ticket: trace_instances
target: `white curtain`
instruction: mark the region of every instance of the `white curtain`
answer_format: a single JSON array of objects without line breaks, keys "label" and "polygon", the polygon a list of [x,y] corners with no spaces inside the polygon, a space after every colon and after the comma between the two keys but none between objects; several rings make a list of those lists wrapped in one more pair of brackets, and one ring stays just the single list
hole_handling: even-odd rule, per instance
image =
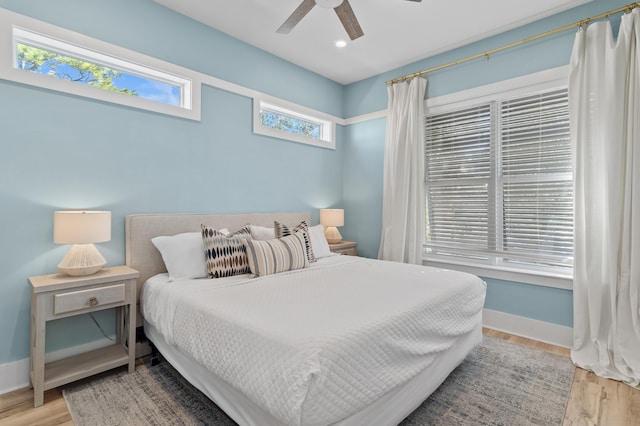
[{"label": "white curtain", "polygon": [[388,112],[385,147],[382,228],[381,242],[378,256],[380,259],[417,264],[421,264],[424,222],[424,108],[423,104],[427,81],[422,78],[415,78],[388,87]]},{"label": "white curtain", "polygon": [[634,386],[640,383],[640,81],[638,46],[640,41],[640,9],[636,8],[633,12],[622,17],[617,40],[613,36],[610,21],[594,23],[577,33],[571,61],[569,84],[572,141],[575,151],[575,240],[574,283],[574,341],[572,356],[574,363],[603,377],[612,378]]}]

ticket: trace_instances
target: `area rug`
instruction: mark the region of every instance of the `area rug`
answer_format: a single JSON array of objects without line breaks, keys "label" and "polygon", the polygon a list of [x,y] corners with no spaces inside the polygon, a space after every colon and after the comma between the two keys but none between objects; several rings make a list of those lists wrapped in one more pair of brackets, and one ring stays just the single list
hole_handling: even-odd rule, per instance
[{"label": "area rug", "polygon": [[[569,359],[525,346],[486,336],[483,341],[429,398],[402,422],[402,426],[427,425],[511,425],[561,425],[575,370]],[[92,425],[209,425],[232,426],[237,424],[210,400],[186,381],[164,360],[156,366],[145,364],[137,367],[135,373],[116,372],[66,387],[63,394],[74,422],[77,426]]]}]

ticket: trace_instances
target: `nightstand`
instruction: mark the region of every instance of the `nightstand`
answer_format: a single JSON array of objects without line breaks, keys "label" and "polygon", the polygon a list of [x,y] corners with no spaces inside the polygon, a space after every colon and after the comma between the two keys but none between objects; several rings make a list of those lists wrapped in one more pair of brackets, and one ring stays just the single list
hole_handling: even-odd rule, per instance
[{"label": "nightstand", "polygon": [[356,256],[358,255],[357,250],[357,242],[347,241],[343,241],[333,244],[329,244],[330,251],[336,253],[347,255]]},{"label": "nightstand", "polygon": [[[30,277],[31,288],[30,367],[30,377],[34,392],[34,407],[44,404],[44,391],[123,365],[128,365],[129,372],[135,371],[135,320],[137,271],[126,266],[103,268],[93,275],[78,277],[56,274]],[[47,321],[88,313],[117,307],[116,343],[110,346],[53,362],[45,364],[45,338]]]}]

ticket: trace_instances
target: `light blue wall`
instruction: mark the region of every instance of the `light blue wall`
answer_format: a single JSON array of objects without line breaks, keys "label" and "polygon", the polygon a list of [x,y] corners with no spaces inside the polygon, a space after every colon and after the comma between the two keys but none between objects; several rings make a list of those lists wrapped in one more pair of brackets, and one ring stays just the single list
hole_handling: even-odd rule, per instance
[{"label": "light blue wall", "polygon": [[[383,118],[351,125],[347,130],[345,153],[344,188],[345,225],[343,234],[346,238],[359,241],[359,252],[370,257],[377,257],[380,239],[385,126]],[[344,109],[346,118],[386,109],[387,103],[387,92],[385,81],[456,60],[516,41],[626,5],[628,0],[595,0],[587,4],[502,34],[432,57],[414,63],[392,71],[346,86]],[[520,76],[535,72],[568,64],[575,34],[575,29],[493,55],[488,62],[482,59],[438,71],[428,76],[428,97],[435,97]],[[572,291],[488,279],[487,308],[562,325],[571,326],[573,313]],[[611,18],[615,22],[619,21],[619,15]]]},{"label": "light blue wall", "polygon": [[358,242],[358,249],[359,255],[371,258],[377,258],[380,240],[382,217],[381,219],[383,178],[384,144],[384,137],[386,126],[386,118],[380,118],[349,126],[345,130],[345,142],[344,153],[345,165],[343,173],[345,220],[345,226],[341,232],[344,239]]},{"label": "light blue wall", "polygon": [[483,278],[487,284],[487,295],[485,303],[485,308],[556,324],[571,327],[573,322],[572,291],[535,285],[530,285],[488,278]]},{"label": "light blue wall", "polygon": [[[344,128],[338,128],[336,151],[252,134],[252,99],[204,85],[202,95],[202,121],[195,122],[58,93],[0,80],[0,208],[3,224],[0,253],[0,364],[28,357],[30,292],[27,276],[52,273],[69,247],[52,244],[52,222],[54,210],[70,208],[103,209],[113,211],[112,240],[98,246],[110,265],[124,264],[124,218],[126,214],[151,212],[200,212],[223,213],[263,211],[308,211],[317,223],[318,208],[342,204]],[[0,6],[35,18],[331,114],[342,116],[342,86],[174,13],[149,0],[68,0],[50,1],[0,0]],[[47,351],[51,351],[101,338],[100,332],[90,319],[69,318],[48,324]],[[113,333],[113,312],[96,315],[106,332]]]}]

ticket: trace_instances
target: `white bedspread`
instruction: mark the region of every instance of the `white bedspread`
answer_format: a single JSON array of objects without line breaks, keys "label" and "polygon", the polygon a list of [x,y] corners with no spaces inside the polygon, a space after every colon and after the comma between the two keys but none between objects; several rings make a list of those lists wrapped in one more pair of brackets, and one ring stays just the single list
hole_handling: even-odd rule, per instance
[{"label": "white bedspread", "polygon": [[143,286],[142,306],[145,319],[164,335],[167,342],[176,346],[233,386],[286,425],[327,425],[357,412],[387,392],[409,380],[430,364],[440,352],[452,346],[457,338],[470,332],[480,322],[486,285],[474,275],[453,271],[345,256],[325,258],[307,269],[256,278],[246,275],[220,279],[200,279],[169,282],[166,273],[154,277]]}]

